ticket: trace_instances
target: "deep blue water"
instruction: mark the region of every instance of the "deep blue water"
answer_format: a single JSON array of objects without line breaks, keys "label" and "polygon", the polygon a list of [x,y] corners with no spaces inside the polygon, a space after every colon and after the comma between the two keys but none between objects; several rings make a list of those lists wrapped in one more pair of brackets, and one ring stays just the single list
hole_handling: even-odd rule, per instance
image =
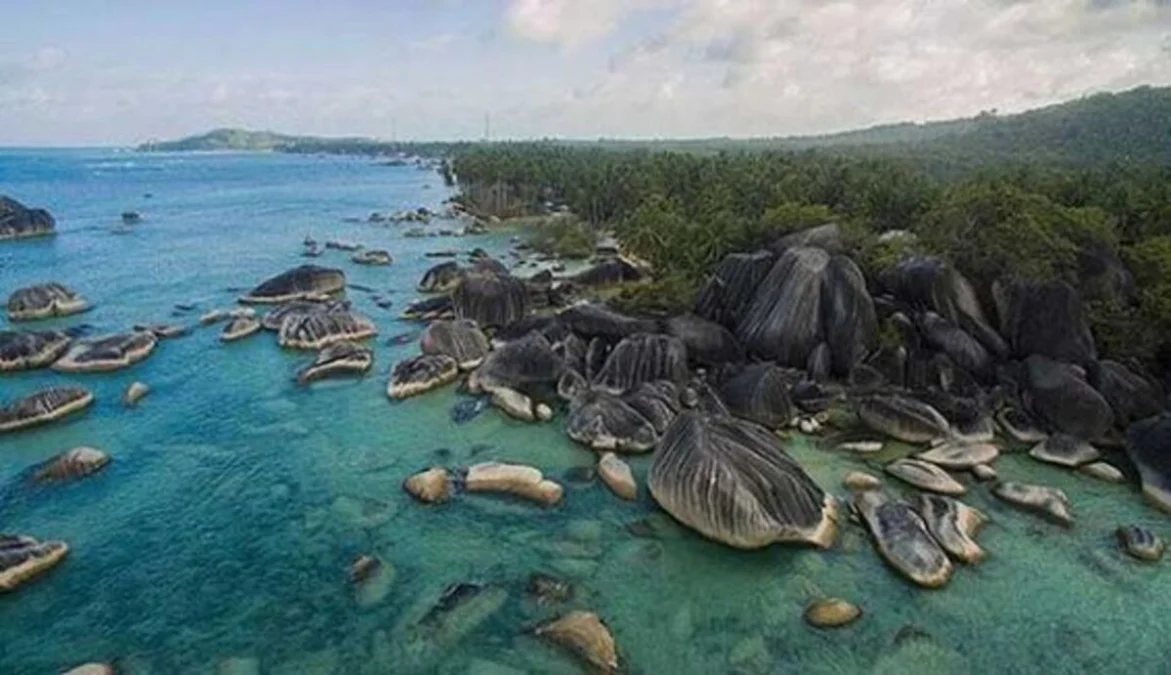
[{"label": "deep blue water", "polygon": [[[46,371],[2,376],[0,400],[20,396],[48,383],[77,382],[95,390],[99,401],[87,414],[54,426],[0,438],[0,530],[68,541],[72,554],[55,571],[0,600],[0,674],[50,674],[87,660],[117,660],[126,673],[251,673],[241,663],[265,673],[577,673],[580,665],[528,635],[530,627],[565,608],[536,606],[523,592],[529,573],[543,570],[569,579],[577,590],[570,607],[595,610],[610,624],[630,673],[988,673],[1171,673],[1171,574],[1121,557],[1110,534],[1121,523],[1141,523],[1167,534],[1169,520],[1149,509],[1131,487],[1105,484],[1010,454],[997,462],[1002,476],[1051,484],[1069,492],[1079,522],[1069,532],[1006,508],[976,486],[966,501],[993,516],[981,540],[992,555],[981,567],[959,570],[948,588],[930,593],[912,587],[885,569],[858,528],[848,527],[837,548],[825,553],[777,547],[755,553],[734,552],[691,535],[658,511],[644,490],[637,504],[620,503],[599,485],[569,486],[564,505],[548,510],[490,497],[464,497],[441,507],[422,507],[400,491],[402,479],[436,461],[455,467],[494,458],[534,464],[559,481],[568,468],[593,464],[594,455],[564,440],[559,421],[529,427],[488,410],[466,426],[450,422],[453,388],[395,405],[384,396],[388,370],[418,347],[386,345],[386,338],[420,328],[396,319],[437,247],[504,249],[507,233],[467,239],[405,239],[403,227],[343,222],[343,218],[424,206],[437,209],[448,194],[435,174],[356,159],[257,155],[141,155],[108,150],[0,151],[0,192],[55,213],[59,235],[43,240],[0,244],[0,296],[29,283],[56,279],[80,291],[96,305],[89,313],[39,325],[89,326],[98,335],[146,322],[192,322],[207,309],[233,306],[238,291],[300,262],[302,237],[341,238],[391,250],[397,262],[389,268],[360,268],[338,251],[318,259],[395,302],[390,311],[375,306],[370,294],[351,290],[350,299],[379,324],[375,367],[367,377],[298,389],[291,377],[311,356],[279,350],[271,333],[223,346],[215,326],[162,344],[152,358],[121,373],[65,376]],[[78,483],[33,491],[19,487],[21,471],[78,444],[102,448],[115,458],[108,470]],[[845,597],[865,607],[860,623],[832,634],[810,629],[800,617],[806,603],[824,594]],[[823,486],[836,491],[848,470],[878,466],[819,449],[806,439],[794,439],[789,448]],[[349,564],[363,552],[380,555],[394,574],[381,602],[359,603],[347,579]],[[449,583],[480,582],[491,588],[437,631],[419,621]],[[136,379],[154,389],[137,409],[123,408],[121,394]],[[146,217],[128,233],[117,234],[120,212],[133,209]],[[657,537],[633,537],[625,525],[648,517]],[[198,310],[175,317],[176,303],[197,303]],[[641,481],[648,459],[631,460]]]}]

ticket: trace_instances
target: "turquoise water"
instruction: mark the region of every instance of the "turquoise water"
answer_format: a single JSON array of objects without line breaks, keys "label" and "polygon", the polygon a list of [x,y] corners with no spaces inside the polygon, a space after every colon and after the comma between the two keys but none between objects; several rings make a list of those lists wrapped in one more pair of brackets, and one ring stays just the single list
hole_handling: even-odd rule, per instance
[{"label": "turquoise water", "polygon": [[[434,462],[455,466],[491,459],[531,463],[559,481],[571,467],[592,465],[593,456],[564,439],[559,420],[532,427],[487,411],[465,426],[451,424],[454,388],[394,405],[384,395],[388,369],[416,346],[386,346],[387,337],[419,329],[396,318],[429,262],[423,252],[446,247],[503,249],[505,235],[459,240],[401,238],[401,228],[342,222],[342,218],[438,204],[448,195],[435,174],[354,159],[239,155],[138,155],[99,151],[0,151],[0,192],[54,212],[60,228],[54,239],[0,245],[0,296],[28,283],[56,279],[81,291],[97,305],[90,313],[43,325],[90,324],[97,335],[139,323],[193,320],[206,309],[232,306],[236,291],[299,263],[302,237],[349,239],[393,251],[397,262],[390,268],[359,268],[342,252],[329,252],[318,261],[343,267],[350,279],[394,300],[391,310],[378,309],[368,293],[351,291],[350,298],[379,325],[375,367],[368,377],[298,389],[291,377],[311,356],[279,351],[271,333],[222,346],[215,326],[161,344],[154,357],[128,370],[103,376],[24,373],[0,378],[0,398],[12,398],[52,383],[77,382],[94,389],[99,401],[88,414],[58,425],[0,439],[0,530],[68,541],[73,552],[57,570],[0,600],[0,673],[50,674],[81,662],[116,659],[128,673],[214,673],[230,659],[254,661],[263,673],[579,673],[580,664],[529,636],[529,628],[569,608],[593,609],[609,622],[629,673],[1171,673],[1171,571],[1125,559],[1112,541],[1115,526],[1137,522],[1171,536],[1171,520],[1147,507],[1134,487],[1109,485],[1011,454],[997,461],[1001,476],[1063,487],[1072,499],[1078,524],[1068,531],[1006,508],[978,485],[965,500],[993,517],[981,538],[991,557],[980,567],[961,569],[943,591],[921,591],[887,571],[856,524],[847,526],[837,547],[828,553],[779,547],[746,554],[703,541],[658,512],[644,489],[637,504],[621,503],[598,484],[569,484],[564,504],[547,510],[496,497],[466,496],[439,507],[421,507],[400,491],[401,480]],[[79,444],[99,447],[116,458],[107,471],[78,483],[34,491],[15,488],[26,467]],[[789,448],[823,486],[836,491],[850,469],[881,469],[800,439]],[[800,616],[807,602],[822,595],[842,596],[864,607],[864,619],[835,633],[810,629]],[[351,562],[369,552],[388,562],[388,592],[379,602],[359,604],[347,576]],[[438,624],[420,621],[447,585],[458,582],[486,583],[491,589]],[[527,576],[540,570],[572,581],[576,597],[565,606],[538,606],[525,595]],[[136,410],[122,407],[120,394],[135,379],[154,389]],[[121,212],[133,208],[146,218],[128,234],[114,234]],[[185,319],[171,316],[175,303],[199,304]],[[641,480],[649,459],[631,461]]]}]

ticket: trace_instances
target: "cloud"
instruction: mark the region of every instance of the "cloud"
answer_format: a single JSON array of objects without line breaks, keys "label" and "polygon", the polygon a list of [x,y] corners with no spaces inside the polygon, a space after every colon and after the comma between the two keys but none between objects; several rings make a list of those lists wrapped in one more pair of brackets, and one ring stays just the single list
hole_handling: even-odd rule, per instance
[{"label": "cloud", "polygon": [[511,32],[518,37],[536,42],[556,44],[564,47],[573,48],[609,34],[621,21],[637,11],[674,4],[672,0],[513,0],[506,13],[506,22]]}]

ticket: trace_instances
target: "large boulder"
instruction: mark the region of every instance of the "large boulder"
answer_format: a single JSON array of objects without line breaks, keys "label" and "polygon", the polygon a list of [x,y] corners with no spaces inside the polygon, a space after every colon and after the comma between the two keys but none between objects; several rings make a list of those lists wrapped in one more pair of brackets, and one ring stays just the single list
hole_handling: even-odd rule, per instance
[{"label": "large boulder", "polygon": [[440,355],[423,355],[395,364],[386,393],[390,398],[399,400],[422,394],[455,381],[459,376],[458,364],[451,357]]},{"label": "large boulder", "polygon": [[798,247],[816,247],[835,253],[844,251],[845,244],[840,225],[832,222],[812,227],[785,235],[774,242],[770,247],[772,252],[779,255],[791,248]]},{"label": "large boulder", "polygon": [[343,341],[358,341],[377,335],[377,328],[369,318],[355,311],[350,310],[340,311],[316,312],[289,316],[282,322],[278,335],[278,342],[282,347],[294,349],[319,350],[333,343]]},{"label": "large boulder", "polygon": [[473,320],[458,319],[453,321],[443,320],[434,322],[425,330],[420,339],[421,351],[426,354],[441,354],[449,356],[456,360],[462,370],[470,370],[479,366],[490,351],[490,346],[487,338]]},{"label": "large boulder", "polygon": [[737,253],[728,255],[720,264],[700,292],[697,301],[696,314],[734,330],[753,299],[757,289],[774,265],[775,258],[769,251],[759,251],[754,253]]},{"label": "large boulder", "polygon": [[69,546],[62,541],[53,541],[41,542],[31,537],[0,534],[0,593],[12,592],[28,581],[46,572],[58,564],[68,554]]},{"label": "large boulder", "polygon": [[584,354],[585,343],[571,333],[568,328],[558,317],[546,315],[531,315],[505,328],[500,329],[494,332],[492,342],[499,344],[522,338],[534,331],[540,332],[555,346],[562,345],[571,338],[576,338],[577,342],[581,343],[581,348]]},{"label": "large boulder", "polygon": [[877,328],[875,308],[867,289],[865,279],[860,269],[851,259],[843,255],[836,255],[831,258],[822,281],[821,298],[821,321],[824,328],[824,337],[830,351],[833,374],[845,377],[855,364],[859,363],[874,346]]},{"label": "large boulder", "polygon": [[750,549],[763,547],[775,542],[800,542],[822,547],[829,547],[836,537],[838,509],[836,500],[819,487],[782,448],[777,437],[761,427],[729,417],[704,415],[698,412],[688,411],[678,416],[661,440],[648,476],[648,486],[655,500],[676,519],[707,537],[736,548]]},{"label": "large boulder", "polygon": [[874,430],[899,440],[910,443],[925,443],[948,436],[950,425],[944,416],[933,407],[912,397],[896,394],[877,394],[862,398],[858,404],[858,417],[864,424]]},{"label": "large boulder", "polygon": [[787,428],[797,413],[789,394],[790,382],[784,371],[771,363],[749,365],[738,374],[725,381],[718,389],[718,395],[732,415],[761,425],[773,430]]},{"label": "large boulder", "polygon": [[75,480],[98,472],[110,463],[111,459],[105,452],[89,447],[78,447],[58,455],[42,463],[33,469],[32,481],[36,483],[57,483]]},{"label": "large boulder", "polygon": [[683,408],[681,390],[677,383],[664,380],[643,383],[624,397],[624,401],[649,421],[657,434],[663,434]]},{"label": "large boulder", "polygon": [[1097,358],[1094,341],[1084,314],[1082,301],[1077,291],[1063,280],[1042,284],[1013,281],[998,281],[991,287],[1000,319],[1000,329],[1016,357],[1025,358],[1033,354],[1039,354],[1055,360],[1084,365]]},{"label": "large boulder", "polygon": [[53,369],[63,372],[81,373],[86,372],[105,372],[126,368],[147,358],[154,350],[159,340],[152,332],[131,332],[92,340],[81,341],[73,344],[65,354],[52,365]]},{"label": "large boulder", "polygon": [[587,388],[577,393],[570,403],[565,428],[567,435],[573,440],[596,450],[610,450],[629,453],[642,453],[652,450],[658,438],[655,427],[646,417],[620,397],[598,389]]},{"label": "large boulder", "polygon": [[685,346],[689,360],[694,364],[701,366],[716,366],[728,363],[738,363],[744,361],[744,351],[732,333],[721,325],[693,314],[683,314],[666,320],[663,327],[666,333],[680,340]]},{"label": "large boulder", "polygon": [[1105,360],[1092,362],[1087,367],[1087,380],[1109,403],[1115,415],[1115,423],[1122,428],[1133,422],[1153,416],[1164,410],[1163,396],[1157,385],[1115,361]]},{"label": "large boulder", "polygon": [[809,356],[822,340],[823,330],[821,303],[822,281],[831,258],[824,250],[812,248],[791,248],[782,255],[759,286],[755,295],[736,328],[736,334],[749,353],[785,366],[802,368],[806,366]]},{"label": "large boulder", "polygon": [[65,333],[55,331],[24,332],[18,331],[0,331],[0,372],[4,372],[40,368],[50,365],[65,353],[72,341]]},{"label": "large boulder", "polygon": [[959,327],[934,312],[925,312],[920,321],[921,330],[926,343],[934,349],[946,354],[955,365],[980,378],[986,378],[991,371],[992,357],[981,343]]},{"label": "large boulder", "polygon": [[612,258],[603,261],[572,276],[571,281],[579,286],[594,287],[602,287],[640,281],[645,277],[644,273],[632,264],[620,258]]},{"label": "large boulder", "polygon": [[873,536],[876,548],[887,563],[906,578],[921,586],[928,588],[938,588],[946,585],[954,571],[954,567],[945,552],[932,536],[922,517],[908,504],[900,500],[894,499],[877,490],[867,490],[854,493],[854,503],[856,509]]},{"label": "large boulder", "polygon": [[352,307],[348,301],[330,300],[322,302],[302,300],[298,300],[281,304],[265,314],[262,320],[262,327],[267,330],[278,332],[285,321],[317,313],[348,313]]},{"label": "large boulder", "polygon": [[601,305],[593,303],[583,303],[569,307],[558,314],[558,318],[573,332],[584,339],[602,338],[613,343],[637,333],[649,333],[658,332],[658,322],[626,316]]},{"label": "large boulder", "polygon": [[341,269],[323,267],[315,265],[302,265],[286,271],[261,283],[246,295],[240,298],[241,302],[251,304],[277,304],[301,299],[317,297],[344,291],[346,284],[345,274]]},{"label": "large boulder", "polygon": [[512,276],[496,274],[470,273],[463,278],[452,293],[452,302],[456,318],[473,320],[486,329],[492,327],[500,328],[508,326],[525,317],[527,310],[527,290],[523,281]]},{"label": "large boulder", "polygon": [[454,318],[455,314],[452,297],[448,295],[442,295],[417,301],[409,304],[400,315],[404,320],[429,321],[440,319]]},{"label": "large boulder", "polygon": [[534,386],[555,386],[565,369],[564,363],[554,350],[548,339],[535,330],[523,338],[506,343],[489,354],[482,365],[470,375],[467,386],[474,393],[489,393],[497,387],[524,390]]},{"label": "large boulder", "polygon": [[1171,512],[1171,413],[1164,413],[1131,425],[1128,429],[1126,451],[1130,459],[1139,472],[1144,493],[1150,501],[1165,511]]},{"label": "large boulder", "polygon": [[452,291],[459,284],[464,272],[459,263],[452,261],[447,261],[434,266],[427,271],[418,283],[417,290],[424,293],[446,293]]},{"label": "large boulder", "polygon": [[1082,371],[1077,367],[1039,355],[1034,355],[1025,360],[1026,377],[1025,402],[1035,416],[1055,429],[1081,439],[1091,441],[1101,438],[1114,423],[1114,414],[1108,402],[1082,376]]},{"label": "large boulder", "polygon": [[82,312],[90,308],[86,299],[76,292],[59,283],[46,283],[18,289],[10,295],[7,304],[8,317],[12,321],[22,321],[65,316]]},{"label": "large boulder", "polygon": [[603,367],[593,378],[594,385],[617,394],[629,391],[643,383],[660,380],[682,383],[688,379],[687,356],[686,348],[679,339],[662,334],[636,334],[621,341],[609,354]]},{"label": "large boulder", "polygon": [[991,326],[974,287],[959,271],[943,260],[931,257],[910,257],[880,275],[881,284],[897,298],[915,308],[936,313],[980,342],[989,353],[997,357],[1004,356],[1008,351],[1004,341]]},{"label": "large boulder", "polygon": [[348,341],[333,342],[321,350],[314,361],[299,372],[298,377],[298,382],[303,385],[316,380],[343,375],[361,374],[367,372],[372,366],[374,357],[373,352],[369,347]]},{"label": "large boulder", "polygon": [[0,406],[0,433],[22,429],[48,423],[62,418],[72,413],[85,409],[93,403],[94,397],[90,391],[79,387],[55,387],[41,390],[6,405]]},{"label": "large boulder", "polygon": [[0,241],[51,235],[55,233],[55,222],[52,216],[46,211],[42,209],[29,209],[15,200],[4,196],[0,196]]}]

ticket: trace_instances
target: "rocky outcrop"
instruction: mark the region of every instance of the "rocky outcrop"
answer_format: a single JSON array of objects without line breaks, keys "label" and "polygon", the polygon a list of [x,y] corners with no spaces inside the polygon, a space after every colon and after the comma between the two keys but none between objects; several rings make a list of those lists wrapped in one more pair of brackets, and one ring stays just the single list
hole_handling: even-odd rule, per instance
[{"label": "rocky outcrop", "polygon": [[452,302],[456,318],[474,320],[480,327],[506,327],[526,317],[528,294],[524,282],[509,275],[474,273],[466,274],[452,293]]},{"label": "rocky outcrop", "polygon": [[620,397],[602,390],[586,389],[574,397],[570,403],[565,425],[566,434],[573,440],[596,450],[609,450],[630,453],[639,453],[651,451],[658,439],[658,434],[649,420]]},{"label": "rocky outcrop", "polygon": [[395,365],[387,391],[389,397],[393,399],[403,399],[422,394],[455,381],[459,376],[458,364],[452,358],[440,355],[423,355],[401,362]]},{"label": "rocky outcrop", "polygon": [[370,348],[351,341],[339,341],[331,344],[322,349],[312,363],[301,370],[298,375],[298,382],[303,385],[322,379],[347,375],[358,375],[370,370],[375,356]]},{"label": "rocky outcrop", "polygon": [[516,390],[506,387],[496,387],[491,390],[490,400],[493,405],[513,418],[528,422],[547,421],[552,418],[552,409],[546,404],[537,402],[527,395]]},{"label": "rocky outcrop", "polygon": [[877,323],[874,304],[868,292],[865,279],[860,269],[849,257],[837,255],[831,258],[822,281],[821,298],[821,320],[824,331],[823,345],[827,346],[833,374],[843,377],[849,374],[854,365],[860,362],[873,347],[876,339]]},{"label": "rocky outcrop", "polygon": [[1101,455],[1099,451],[1087,442],[1078,438],[1062,433],[1056,433],[1039,443],[1031,449],[1030,456],[1040,461],[1069,468],[1075,468],[1096,461]]},{"label": "rocky outcrop", "polygon": [[1165,541],[1151,530],[1137,526],[1118,527],[1116,534],[1121,548],[1129,555],[1136,559],[1146,562],[1157,562],[1162,558],[1167,546]]},{"label": "rocky outcrop", "polygon": [[57,541],[41,542],[31,537],[0,534],[0,593],[12,592],[27,582],[55,567],[69,553],[69,546],[63,542]]},{"label": "rocky outcrop", "polygon": [[657,434],[663,434],[683,409],[682,396],[683,391],[677,383],[665,380],[658,380],[643,383],[623,397],[626,403],[644,417],[651,425]]},{"label": "rocky outcrop", "polygon": [[28,209],[22,204],[13,199],[0,195],[0,241],[30,238],[55,234],[55,222],[52,216],[46,211],[42,209]]},{"label": "rocky outcrop", "polygon": [[66,316],[86,311],[90,306],[87,300],[78,293],[59,283],[46,283],[18,289],[9,296],[7,304],[8,317],[12,321],[24,321]]},{"label": "rocky outcrop", "polygon": [[682,342],[686,349],[686,353],[691,363],[698,366],[719,366],[730,363],[738,363],[744,361],[744,351],[732,333],[721,325],[693,314],[684,314],[668,319],[664,324],[664,331]]},{"label": "rocky outcrop", "polygon": [[340,269],[323,267],[315,265],[302,265],[286,271],[261,283],[239,301],[250,304],[276,304],[290,301],[323,296],[344,291],[346,284],[345,274]]},{"label": "rocky outcrop", "polygon": [[353,310],[347,311],[317,312],[287,317],[282,323],[278,335],[278,342],[284,348],[319,350],[333,343],[343,341],[358,341],[377,335],[377,328],[369,318]]},{"label": "rocky outcrop", "polygon": [[1095,440],[1103,436],[1114,423],[1114,414],[1109,404],[1082,376],[1082,371],[1075,366],[1058,362],[1041,355],[1034,355],[1025,360],[1026,380],[1025,401],[1032,413],[1056,430],[1086,440]]},{"label": "rocky outcrop", "polygon": [[467,319],[435,321],[425,330],[420,339],[420,347],[424,354],[439,354],[449,356],[455,359],[461,370],[470,370],[480,366],[490,351],[488,339],[474,322]]},{"label": "rocky outcrop", "polygon": [[85,409],[93,403],[95,397],[88,390],[78,387],[54,387],[39,391],[6,405],[0,408],[0,432],[7,432],[31,427],[57,420],[75,412]]},{"label": "rocky outcrop", "polygon": [[679,339],[659,334],[636,334],[622,340],[609,354],[602,368],[593,378],[594,385],[614,393],[620,393],[632,390],[643,383],[662,380],[678,383],[686,381],[689,377],[686,348]]},{"label": "rocky outcrop", "polygon": [[331,300],[322,302],[316,301],[297,300],[283,303],[266,313],[262,320],[262,325],[265,330],[279,331],[284,321],[318,313],[344,313],[349,312],[351,307],[350,303],[345,301]]},{"label": "rocky outcrop", "polygon": [[96,473],[107,466],[111,460],[107,454],[99,450],[88,447],[78,447],[56,456],[48,460],[36,468],[33,474],[33,480],[37,483],[50,483],[71,481]]},{"label": "rocky outcrop", "polygon": [[717,393],[731,414],[774,430],[787,428],[797,414],[789,395],[790,381],[781,369],[768,363],[750,365],[720,385]]},{"label": "rocky outcrop", "polygon": [[868,490],[854,493],[854,505],[873,537],[877,550],[887,563],[906,578],[921,586],[928,588],[938,588],[947,584],[955,568],[946,554],[930,533],[921,516],[908,504],[900,500],[892,499],[879,490]]},{"label": "rocky outcrop", "polygon": [[154,334],[149,332],[132,332],[98,339],[77,342],[58,360],[52,366],[54,370],[74,373],[105,372],[126,368],[147,358],[154,351],[158,341]]},{"label": "rocky outcrop", "polygon": [[420,280],[417,286],[418,291],[424,293],[447,293],[453,290],[460,282],[464,272],[459,263],[452,261],[447,261],[431,267]]},{"label": "rocky outcrop", "polygon": [[560,321],[572,332],[587,341],[598,338],[614,343],[637,333],[658,333],[658,324],[654,321],[626,316],[595,303],[582,303],[565,309],[558,314]]},{"label": "rocky outcrop", "polygon": [[740,320],[752,302],[758,288],[775,263],[775,256],[766,250],[753,253],[736,253],[728,255],[720,264],[701,290],[697,299],[696,314],[702,317],[720,324],[731,330],[735,330]]},{"label": "rocky outcrop", "polygon": [[549,341],[541,333],[533,331],[523,338],[509,342],[489,354],[482,365],[469,376],[468,386],[472,393],[489,393],[497,387],[523,390],[531,386],[545,385],[550,387],[555,385],[565,368],[563,361],[555,352]]},{"label": "rocky outcrop", "polygon": [[1013,355],[1023,358],[1036,354],[1058,361],[1084,365],[1096,359],[1096,349],[1083,310],[1081,298],[1073,287],[1062,281],[1039,284],[1020,282],[999,281],[993,284],[992,291],[1000,321],[1000,331],[1007,341]]},{"label": "rocky outcrop", "polygon": [[0,331],[0,372],[8,372],[39,368],[49,366],[66,352],[72,340],[64,333],[56,331],[25,332],[17,331]]},{"label": "rocky outcrop", "polygon": [[992,463],[999,455],[999,449],[991,443],[969,443],[953,441],[948,441],[927,451],[916,455],[917,459],[924,461],[949,470],[969,470],[979,465],[986,465]]},{"label": "rocky outcrop", "polygon": [[1126,453],[1139,472],[1144,495],[1154,504],[1165,511],[1171,512],[1171,413],[1165,413],[1136,423],[1130,426],[1127,433]]},{"label": "rocky outcrop", "polygon": [[706,416],[697,412],[688,411],[680,414],[662,439],[650,469],[648,486],[655,500],[676,519],[707,537],[733,547],[747,549],[759,548],[777,542],[799,542],[827,548],[836,537],[838,510],[837,502],[816,484],[781,447],[776,436],[758,426],[728,417]]},{"label": "rocky outcrop", "polygon": [[150,386],[142,382],[137,381],[130,384],[123,395],[123,401],[126,406],[131,407],[135,406],[146,396],[150,393]]}]

